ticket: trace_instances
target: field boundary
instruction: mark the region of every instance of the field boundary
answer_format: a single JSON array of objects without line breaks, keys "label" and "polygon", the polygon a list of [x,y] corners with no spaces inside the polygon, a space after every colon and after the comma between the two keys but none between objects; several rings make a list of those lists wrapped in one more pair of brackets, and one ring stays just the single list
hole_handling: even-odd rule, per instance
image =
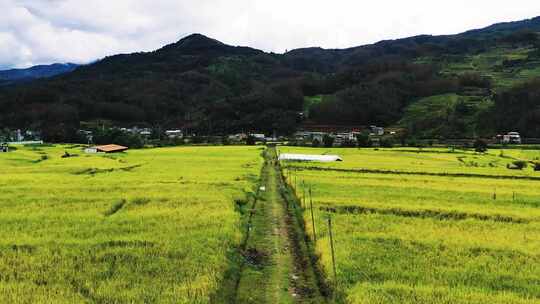
[{"label": "field boundary", "polygon": [[325,171],[336,172],[355,173],[378,174],[408,175],[431,176],[447,177],[470,178],[502,179],[515,180],[525,180],[540,181],[540,176],[522,176],[500,175],[479,174],[471,173],[449,173],[425,172],[405,171],[389,170],[367,169],[348,169],[334,168],[312,167],[292,166],[288,166],[289,169],[303,171],[301,170],[312,171]]},{"label": "field boundary", "polygon": [[[238,296],[238,292],[243,272],[248,261],[245,257],[247,246],[249,242],[253,225],[253,218],[257,211],[257,207],[260,197],[260,187],[266,183],[264,172],[266,163],[262,165],[260,172],[259,179],[253,187],[256,192],[246,192],[246,204],[242,204],[237,200],[235,203],[236,210],[241,216],[243,235],[242,241],[236,246],[231,249],[233,249],[229,255],[229,267],[226,272],[218,289],[215,293],[210,296],[210,302],[222,304],[235,303]],[[264,151],[260,157],[265,157]],[[249,215],[244,214],[249,211]],[[249,206],[247,211],[246,206]]]},{"label": "field boundary", "polygon": [[498,214],[491,215],[475,213],[470,213],[454,211],[430,210],[429,209],[421,210],[409,210],[398,208],[392,208],[388,209],[349,205],[345,206],[330,207],[329,205],[324,205],[319,207],[319,210],[330,213],[341,214],[372,214],[393,215],[402,217],[431,218],[441,220],[454,220],[456,221],[470,219],[474,219],[484,221],[489,221],[519,224],[525,224],[530,222],[529,220],[510,216],[506,216]]}]

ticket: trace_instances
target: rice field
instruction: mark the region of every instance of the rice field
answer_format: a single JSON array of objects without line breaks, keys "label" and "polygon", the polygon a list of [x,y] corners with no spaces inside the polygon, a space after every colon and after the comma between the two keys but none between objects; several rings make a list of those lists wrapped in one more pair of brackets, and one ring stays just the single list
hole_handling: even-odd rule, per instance
[{"label": "rice field", "polygon": [[[229,257],[241,240],[241,217],[235,210],[235,200],[244,199],[257,183],[262,162],[260,147],[192,147],[134,150],[119,154],[103,155],[85,155],[78,146],[44,146],[40,147],[19,147],[16,151],[0,154],[0,303],[209,303],[218,290],[230,266]],[[65,151],[76,157],[61,158]]]},{"label": "rice field", "polygon": [[[540,150],[491,150],[485,155],[470,151],[442,149],[321,149],[285,147],[280,149],[281,153],[338,154],[345,160],[340,163],[283,163],[282,167],[291,169],[289,182],[297,186],[299,198],[303,198],[303,183],[312,187],[316,238],[316,250],[326,275],[344,300],[350,303],[540,303],[540,178],[540,174],[530,167],[523,170],[508,170],[506,165],[517,159],[534,160],[540,156]],[[332,219],[336,263],[337,281],[333,276],[327,217]],[[307,233],[313,238],[310,210],[304,212]]]}]

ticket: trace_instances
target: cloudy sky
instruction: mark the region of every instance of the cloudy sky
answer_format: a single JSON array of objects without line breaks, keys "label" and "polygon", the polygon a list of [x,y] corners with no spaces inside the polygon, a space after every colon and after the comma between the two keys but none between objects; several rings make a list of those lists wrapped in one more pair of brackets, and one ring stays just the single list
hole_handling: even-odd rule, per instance
[{"label": "cloudy sky", "polygon": [[420,34],[451,34],[486,26],[496,22],[520,20],[540,15],[540,1],[536,0],[378,0],[374,1],[356,0],[0,0],[0,69],[58,62],[86,63],[112,54],[153,50],[193,33],[201,33],[232,45],[244,45],[279,53],[299,47],[318,46],[329,48],[342,48]]}]

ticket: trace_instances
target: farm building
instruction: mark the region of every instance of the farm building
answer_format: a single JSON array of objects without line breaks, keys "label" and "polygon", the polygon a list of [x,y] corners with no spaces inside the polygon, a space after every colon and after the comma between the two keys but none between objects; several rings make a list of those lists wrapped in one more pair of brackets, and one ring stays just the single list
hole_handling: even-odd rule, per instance
[{"label": "farm building", "polygon": [[296,154],[285,154],[285,153],[279,155],[279,160],[288,161],[296,161],[317,162],[330,162],[343,161],[343,160],[340,156],[334,155],[318,155]]},{"label": "farm building", "polygon": [[107,145],[91,147],[85,149],[85,153],[113,153],[122,152],[128,150],[128,147],[126,147],[114,144],[110,144],[108,145]]}]

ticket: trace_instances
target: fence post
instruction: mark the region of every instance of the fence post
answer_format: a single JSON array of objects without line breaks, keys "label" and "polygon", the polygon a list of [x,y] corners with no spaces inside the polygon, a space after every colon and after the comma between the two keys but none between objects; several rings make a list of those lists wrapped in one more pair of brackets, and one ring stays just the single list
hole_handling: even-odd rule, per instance
[{"label": "fence post", "polygon": [[302,181],[302,185],[303,195],[302,206],[301,206],[303,209],[306,204],[306,196],[305,185],[305,181]]},{"label": "fence post", "polygon": [[330,215],[328,217],[328,225],[330,241],[331,250],[332,258],[333,269],[334,277],[336,288],[337,290],[337,275],[335,259],[334,244],[333,240],[332,225],[332,219]]},{"label": "fence post", "polygon": [[315,243],[317,239],[316,237],[316,233],[314,217],[313,206],[312,193],[312,189],[310,184],[309,193],[310,199],[310,203],[311,215],[312,223],[313,237]]},{"label": "fence post", "polygon": [[297,196],[297,186],[298,188],[297,179],[297,169],[295,169],[295,173],[294,190],[295,196]]}]

